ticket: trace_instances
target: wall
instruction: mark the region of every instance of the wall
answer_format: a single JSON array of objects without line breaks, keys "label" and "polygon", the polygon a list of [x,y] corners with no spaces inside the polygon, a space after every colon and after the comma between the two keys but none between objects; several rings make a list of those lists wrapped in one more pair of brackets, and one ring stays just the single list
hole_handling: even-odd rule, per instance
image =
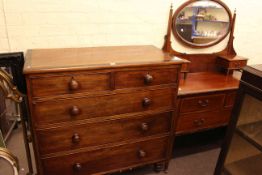
[{"label": "wall", "polygon": [[[175,9],[186,0],[22,0],[0,0],[0,52],[21,51],[25,51],[32,48],[80,47],[115,45],[128,45],[151,44],[161,48],[163,43],[163,38],[166,32],[167,22],[170,5],[172,1]],[[262,8],[262,1],[254,0],[245,0],[241,1],[237,0],[223,0],[232,10],[237,9],[237,18],[235,36],[235,47],[238,54],[250,58],[249,64],[262,63],[260,56],[262,53],[260,46],[260,42],[262,38],[262,27],[259,23],[262,19],[260,12]],[[225,41],[215,47],[208,49],[195,50],[195,49],[186,48],[173,40],[173,44],[176,49],[185,52],[212,52],[217,51],[223,48],[226,42]]]}]

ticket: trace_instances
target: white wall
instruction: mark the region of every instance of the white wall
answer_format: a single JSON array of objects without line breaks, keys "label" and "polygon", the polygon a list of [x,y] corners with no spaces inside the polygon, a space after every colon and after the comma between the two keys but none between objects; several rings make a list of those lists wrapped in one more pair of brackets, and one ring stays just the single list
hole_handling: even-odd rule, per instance
[{"label": "white wall", "polygon": [[[23,51],[33,48],[79,47],[115,45],[130,45],[151,44],[161,48],[163,43],[163,38],[166,32],[169,8],[172,1],[175,9],[186,0],[0,0],[0,52]],[[238,54],[250,58],[249,64],[255,64],[262,63],[262,50],[259,45],[262,39],[262,26],[260,22],[262,18],[261,12],[262,8],[262,1],[256,0],[223,0],[232,10],[237,9],[237,16],[235,36],[235,48]],[[223,48],[226,42],[222,43],[215,47],[208,49],[203,49],[199,50],[187,48],[173,40],[173,44],[176,49],[185,52],[212,52],[217,51]]]}]

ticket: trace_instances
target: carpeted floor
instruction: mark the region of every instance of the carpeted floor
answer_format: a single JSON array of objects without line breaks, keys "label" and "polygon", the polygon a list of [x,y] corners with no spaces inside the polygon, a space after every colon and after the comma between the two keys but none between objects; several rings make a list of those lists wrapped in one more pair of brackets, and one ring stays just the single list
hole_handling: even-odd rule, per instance
[{"label": "carpeted floor", "polygon": [[[194,153],[184,156],[177,157],[171,160],[167,174],[163,172],[159,173],[154,172],[152,167],[150,166],[145,167],[136,169],[131,171],[119,173],[116,174],[119,175],[212,175],[215,167],[219,152],[219,148],[210,148],[210,149],[200,152]],[[13,132],[12,136],[9,140],[7,144],[8,149],[9,149],[18,157],[20,164],[20,168],[27,172],[27,166],[24,146],[21,127],[20,129],[20,126],[18,129]]]}]

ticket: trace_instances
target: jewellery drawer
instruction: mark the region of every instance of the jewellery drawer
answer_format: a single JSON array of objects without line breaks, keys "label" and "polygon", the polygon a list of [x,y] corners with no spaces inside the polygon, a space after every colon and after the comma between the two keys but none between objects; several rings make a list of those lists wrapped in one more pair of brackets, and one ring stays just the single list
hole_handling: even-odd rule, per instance
[{"label": "jewellery drawer", "polygon": [[138,91],[132,91],[132,93],[122,93],[97,96],[89,97],[84,97],[82,96],[78,98],[58,99],[39,102],[39,101],[35,103],[33,108],[34,116],[33,121],[35,125],[41,125],[48,124],[71,121],[85,119],[108,116],[117,115],[127,113],[140,112],[149,110],[165,108],[172,109],[173,105],[174,98],[173,94],[176,90],[173,88],[167,88],[163,89],[150,90]]},{"label": "jewellery drawer", "polygon": [[233,61],[229,62],[229,67],[227,68],[232,69],[240,69],[244,67],[245,65],[246,67],[247,61],[248,60],[236,60],[238,61]]},{"label": "jewellery drawer", "polygon": [[217,126],[226,125],[228,122],[230,117],[231,111],[231,109],[227,109],[227,110],[214,111],[206,112],[200,112],[196,113],[184,114],[180,116],[177,122],[176,129],[176,134],[178,134],[192,132],[203,129],[216,127]]},{"label": "jewellery drawer", "polygon": [[95,74],[81,73],[71,73],[65,74],[61,73],[56,75],[48,74],[36,77],[31,77],[30,79],[32,95],[35,97],[42,97],[56,95],[71,94],[85,92],[101,91],[110,89],[110,78],[109,73],[99,73]]},{"label": "jewellery drawer", "polygon": [[41,145],[40,150],[40,154],[45,154],[57,152],[62,151],[66,151],[84,147],[101,145],[110,143],[114,143],[128,140],[133,139],[143,138],[143,137],[162,134],[170,132],[171,127],[172,115],[172,111],[164,113],[146,116],[140,116],[129,118],[110,120],[104,122],[90,123],[85,124],[71,125],[68,127],[63,126],[42,130],[37,130],[38,145]]},{"label": "jewellery drawer", "polygon": [[172,67],[174,68],[164,68],[154,69],[142,70],[120,71],[115,73],[115,88],[118,89],[126,88],[139,87],[150,86],[155,85],[166,84],[177,83],[177,77],[178,71],[179,71],[177,67]]},{"label": "jewellery drawer", "polygon": [[107,148],[91,151],[75,153],[70,154],[56,157],[43,158],[42,161],[44,172],[43,174],[50,175],[56,175],[60,174],[67,175],[79,174],[83,175],[90,174],[102,174],[111,171],[115,169],[123,169],[127,168],[131,166],[135,166],[148,163],[156,162],[167,159],[168,136],[151,140],[144,141],[113,147]]},{"label": "jewellery drawer", "polygon": [[206,95],[194,97],[190,97],[182,98],[181,101],[180,113],[184,113],[200,111],[209,111],[213,110],[220,109],[222,108],[224,104],[225,94],[216,94],[214,95]]}]

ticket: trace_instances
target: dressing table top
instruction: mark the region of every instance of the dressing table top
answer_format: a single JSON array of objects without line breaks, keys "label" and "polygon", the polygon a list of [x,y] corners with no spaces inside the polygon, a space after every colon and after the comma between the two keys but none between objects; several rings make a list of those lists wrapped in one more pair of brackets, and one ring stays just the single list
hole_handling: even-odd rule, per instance
[{"label": "dressing table top", "polygon": [[213,72],[200,72],[196,73],[189,73],[186,79],[181,78],[180,81],[179,89],[178,94],[179,96],[186,95],[196,94],[201,93],[205,93],[217,91],[231,90],[235,90],[238,89],[239,85],[239,79],[241,75],[237,72],[233,75],[227,75],[219,73]]}]

